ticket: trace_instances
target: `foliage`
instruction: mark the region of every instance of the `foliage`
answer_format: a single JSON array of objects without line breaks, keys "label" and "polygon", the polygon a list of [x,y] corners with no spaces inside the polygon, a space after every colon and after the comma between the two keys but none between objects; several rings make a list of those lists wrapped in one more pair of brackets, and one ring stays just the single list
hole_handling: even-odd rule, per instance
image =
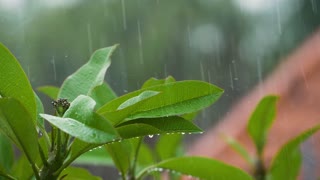
[{"label": "foliage", "polygon": [[275,117],[276,111],[276,104],[278,97],[276,96],[270,95],[265,97],[260,101],[255,110],[252,114],[249,120],[247,127],[247,131],[249,135],[252,139],[255,145],[257,154],[255,157],[251,157],[244,147],[240,143],[235,140],[231,138],[227,137],[226,140],[232,147],[236,151],[252,166],[254,167],[254,175],[255,179],[260,180],[280,180],[282,179],[295,180],[299,174],[302,159],[299,145],[320,129],[320,124],[314,127],[303,132],[296,137],[295,137],[281,147],[276,155],[274,156],[270,167],[266,169],[263,159],[263,154],[264,146],[266,142],[266,138],[268,135],[268,131],[272,124]]},{"label": "foliage", "polygon": [[[24,72],[16,59],[4,45],[0,44],[0,102],[0,156],[5,158],[0,159],[0,178],[13,179],[100,179],[84,169],[72,167],[71,163],[114,165],[120,173],[122,179],[133,180],[151,176],[157,179],[161,178],[160,172],[167,169],[172,179],[182,174],[205,179],[254,179],[249,174],[237,168],[215,160],[199,157],[182,157],[181,142],[183,135],[187,133],[202,133],[201,129],[191,121],[199,111],[209,106],[219,99],[223,92],[219,87],[205,82],[192,80],[184,81],[177,81],[171,76],[161,80],[153,78],[146,81],[140,89],[117,97],[111,88],[104,80],[106,72],[111,62],[111,56],[117,45],[95,51],[88,62],[67,78],[63,83],[61,88],[50,86],[44,86],[37,89],[53,99],[53,105],[56,111],[54,115],[45,114],[42,102],[34,92]],[[268,132],[275,116],[275,107],[277,96],[267,96],[259,104],[250,119],[248,126],[248,132],[254,141],[257,149],[257,161],[253,162],[254,158],[250,157],[244,148],[234,140],[229,140],[230,144],[251,163],[257,167],[255,177],[259,179],[293,179],[297,176],[301,161],[301,155],[298,148],[301,143],[320,128],[319,126],[307,131],[286,144],[275,157],[270,168],[267,172],[262,163],[262,154]],[[158,136],[154,150],[143,141],[145,136]],[[21,156],[14,156],[12,145],[16,146],[21,152]],[[290,165],[290,173],[283,173]],[[48,122],[46,128],[43,118]]]}]

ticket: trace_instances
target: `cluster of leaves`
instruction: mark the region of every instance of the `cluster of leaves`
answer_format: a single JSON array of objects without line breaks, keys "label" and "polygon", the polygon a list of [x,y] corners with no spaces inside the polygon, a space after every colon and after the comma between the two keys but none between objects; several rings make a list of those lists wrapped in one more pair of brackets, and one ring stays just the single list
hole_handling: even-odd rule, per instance
[{"label": "cluster of leaves", "polygon": [[265,164],[263,160],[263,154],[266,141],[268,135],[268,131],[274,121],[276,112],[276,103],[279,97],[271,95],[265,97],[260,101],[255,110],[252,114],[249,120],[247,127],[247,131],[249,135],[253,141],[255,145],[256,150],[256,154],[254,157],[250,156],[248,152],[241,144],[231,137],[226,138],[227,141],[232,147],[237,152],[254,168],[254,174],[255,179],[260,180],[284,180],[282,179],[294,180],[298,177],[300,170],[302,159],[302,155],[300,149],[300,144],[311,136],[320,129],[320,124],[304,132],[290,140],[284,145],[280,149],[273,158],[270,168],[266,168]]},{"label": "cluster of leaves", "polygon": [[[71,163],[113,165],[118,169],[122,179],[135,180],[150,176],[161,179],[160,171],[167,170],[172,178],[184,174],[203,179],[268,179],[272,180],[283,179],[295,179],[299,172],[301,161],[301,155],[298,145],[318,130],[320,126],[316,126],[293,139],[283,146],[275,157],[270,168],[265,168],[262,157],[268,131],[275,117],[276,96],[267,96],[260,102],[249,121],[247,130],[256,145],[257,157],[251,157],[242,145],[231,138],[227,139],[231,146],[241,154],[256,169],[253,177],[239,169],[215,160],[199,157],[182,157],[180,147],[183,134],[188,133],[202,133],[201,129],[194,124],[192,120],[198,112],[214,103],[222,95],[223,90],[211,84],[200,81],[177,81],[172,77],[160,80],[153,78],[147,80],[139,90],[118,97],[104,80],[105,73],[111,62],[110,57],[117,45],[97,50],[91,57],[89,61],[64,81],[61,87],[44,86],[37,89],[53,99],[53,104],[56,110],[55,115],[45,114],[43,106],[41,101],[33,90],[23,70],[16,59],[7,48],[0,44],[0,172],[0,178],[16,179],[100,179],[84,169],[73,167]],[[154,149],[150,148],[144,141],[144,137],[151,136],[158,136]],[[15,154],[13,144],[21,151],[20,157]],[[44,120],[50,122],[45,125]]]},{"label": "cluster of leaves", "polygon": [[[139,90],[117,97],[108,84],[104,80],[105,73],[110,65],[110,57],[117,45],[95,51],[88,62],[64,81],[61,87],[45,86],[37,89],[53,99],[53,104],[56,110],[55,115],[44,114],[43,106],[41,101],[33,90],[23,70],[16,59],[5,46],[0,44],[0,129],[1,135],[0,158],[0,178],[13,179],[100,179],[92,175],[84,169],[72,167],[73,162],[91,163],[98,159],[98,163],[106,164],[110,163],[109,156],[121,175],[122,179],[141,179],[146,176],[150,175],[160,178],[159,171],[165,170],[172,171],[205,179],[228,177],[232,179],[238,178],[245,179],[252,179],[249,175],[236,168],[214,160],[198,157],[176,157],[176,151],[183,133],[199,133],[203,131],[190,121],[198,111],[214,103],[222,94],[223,90],[211,84],[200,81],[176,81],[171,77],[161,80],[152,78],[145,82]],[[143,137],[159,135],[155,152],[143,142]],[[13,143],[21,152],[20,156],[13,154]],[[45,124],[44,120],[50,122]]]}]

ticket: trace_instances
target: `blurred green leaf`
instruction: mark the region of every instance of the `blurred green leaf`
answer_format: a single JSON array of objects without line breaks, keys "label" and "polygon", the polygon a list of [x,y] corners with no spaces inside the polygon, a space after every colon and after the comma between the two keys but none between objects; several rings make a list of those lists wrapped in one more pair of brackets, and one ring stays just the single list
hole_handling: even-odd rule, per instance
[{"label": "blurred green leaf", "polygon": [[177,81],[171,76],[169,76],[165,79],[159,79],[153,78],[153,77],[149,79],[145,82],[141,88],[142,89],[154,86],[166,84],[171,83]]},{"label": "blurred green leaf", "polygon": [[113,127],[106,119],[92,111],[95,106],[95,101],[91,98],[87,96],[80,95],[71,103],[69,109],[65,112],[63,117],[52,116],[45,114],[41,114],[41,116],[60,129],[65,132],[88,143],[94,143],[98,144],[110,142],[115,140],[119,138],[119,137],[116,131]]},{"label": "blurred green leaf", "polygon": [[147,144],[146,144],[142,142],[140,146],[140,147],[137,160],[137,165],[136,172],[138,172],[144,168],[155,163],[154,155],[153,155],[152,151]]},{"label": "blurred green leaf", "polygon": [[39,153],[38,149],[37,132],[32,121],[32,117],[30,117],[28,112],[20,102],[12,98],[0,98],[0,130],[16,144],[26,155],[30,163],[34,163]]},{"label": "blurred green leaf", "polygon": [[96,106],[95,108],[97,109],[103,106],[103,105],[116,98],[117,96],[110,86],[105,82],[101,85],[97,86],[89,92],[89,96],[95,100],[96,102]]},{"label": "blurred green leaf", "polygon": [[0,133],[0,166],[3,167],[3,172],[5,172],[9,173],[11,170],[14,160],[13,148],[11,143],[8,138]]},{"label": "blurred green leaf", "polygon": [[249,134],[253,140],[255,144],[257,151],[259,155],[262,154],[263,149],[265,144],[266,136],[267,138],[268,131],[272,124],[275,117],[276,111],[276,103],[279,97],[275,96],[271,96],[271,95],[263,98],[259,103],[250,118],[247,126],[247,130]]},{"label": "blurred green leaf", "polygon": [[237,168],[223,163],[216,160],[200,157],[177,157],[179,158],[174,158],[166,160],[152,166],[150,166],[142,171],[138,176],[139,180],[143,175],[148,174],[153,171],[157,171],[168,170],[174,172],[183,174],[188,175],[202,179],[228,179],[232,180],[234,179],[249,180],[253,180],[253,178],[245,172]]},{"label": "blurred green leaf", "polygon": [[37,126],[39,126],[42,130],[46,129],[44,127],[44,121],[42,117],[39,115],[42,113],[44,113],[44,108],[42,102],[39,97],[38,97],[36,93],[34,93],[36,101],[37,113],[36,111],[37,117]]},{"label": "blurred green leaf", "polygon": [[88,151],[77,158],[74,162],[74,164],[89,165],[109,166],[110,166],[114,165],[112,159],[108,153],[107,152],[105,148],[102,148],[102,146],[99,146],[99,147]]},{"label": "blurred green leaf", "polygon": [[71,166],[62,171],[61,176],[60,174],[59,178],[63,178],[63,180],[101,180],[101,178],[93,175],[86,170],[86,169],[75,167],[71,167]]},{"label": "blurred green leaf", "polygon": [[160,160],[163,160],[177,156],[177,153],[179,148],[182,144],[182,140],[183,136],[180,134],[170,134],[166,135],[161,135],[156,143],[155,148],[155,149]]},{"label": "blurred green leaf", "polygon": [[12,175],[13,173],[16,178],[17,176],[17,179],[31,179],[31,178],[33,175],[33,171],[30,165],[30,164],[27,159],[26,156],[22,155],[18,160],[16,160],[12,168]]},{"label": "blurred green leaf", "polygon": [[129,140],[123,140],[119,142],[109,143],[111,144],[106,144],[105,147],[112,158],[114,163],[118,170],[121,174],[122,177],[125,177],[130,167],[135,150],[131,139],[127,139]]},{"label": "blurred green leaf", "polygon": [[[160,85],[154,86],[140,90],[129,93],[114,100],[101,107],[97,112],[107,118],[111,121],[116,125],[133,119],[144,118],[152,118],[168,116],[180,115],[198,111],[199,110],[209,106],[213,103],[220,97],[223,92],[223,90],[211,84],[205,82],[199,81],[194,81],[183,81]],[[122,109],[118,109],[120,105],[129,99],[136,96],[140,94],[145,91],[156,91],[160,92],[158,95],[154,96]]]},{"label": "blurred green leaf", "polygon": [[183,118],[176,116],[173,116],[169,117],[155,118],[143,119],[139,119],[128,121],[125,123],[120,124],[120,125],[116,128],[119,133],[121,137],[126,139],[128,138],[144,136],[151,135],[159,134],[174,133],[197,133],[202,132],[202,130],[191,122],[183,119]]},{"label": "blurred green leaf", "polygon": [[233,150],[234,150],[242,157],[247,161],[249,165],[253,166],[255,165],[255,161],[253,157],[251,157],[249,153],[242,144],[235,139],[229,136],[223,135],[222,137],[225,142],[229,144]]},{"label": "blurred green leaf", "polygon": [[284,180],[282,179],[291,180],[295,180],[299,174],[301,164],[302,160],[300,149],[300,144],[302,143],[320,129],[320,125],[318,125],[306,131],[305,131],[296,137],[291,140],[287,143],[281,148],[273,159],[270,169],[268,172],[267,179],[270,180]]},{"label": "blurred green leaf", "polygon": [[0,96],[5,97],[11,97],[19,101],[31,118],[32,122],[36,123],[36,102],[32,88],[25,73],[17,60],[11,53],[4,45],[0,43],[0,65],[1,63],[0,70]]},{"label": "blurred green leaf", "polygon": [[59,90],[61,90],[57,87],[53,86],[40,86],[42,87],[38,87],[37,90],[42,93],[46,95],[53,100],[56,100],[58,96]]},{"label": "blurred green leaf", "polygon": [[85,153],[97,147],[103,145],[101,144],[93,144],[82,141],[79,139],[75,138],[70,149],[69,157],[67,159],[64,164],[64,166],[68,166],[69,165],[80,156]]},{"label": "blurred green leaf", "polygon": [[65,98],[69,100],[69,101],[73,101],[78,95],[88,95],[92,89],[99,85],[103,84],[104,79],[106,71],[110,65],[111,61],[110,57],[115,49],[116,49],[117,45],[109,47],[100,49],[94,52],[89,61],[74,73],[67,78],[63,83],[60,89],[59,93],[58,98]]}]

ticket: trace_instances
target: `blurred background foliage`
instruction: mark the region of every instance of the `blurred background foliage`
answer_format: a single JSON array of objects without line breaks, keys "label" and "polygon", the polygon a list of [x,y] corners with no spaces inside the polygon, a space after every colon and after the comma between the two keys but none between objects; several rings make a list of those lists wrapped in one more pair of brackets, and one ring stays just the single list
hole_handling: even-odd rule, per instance
[{"label": "blurred background foliage", "polygon": [[[53,85],[60,86],[63,80],[88,60],[92,52],[97,49],[119,43],[120,45],[113,57],[112,65],[109,69],[106,78],[108,82],[115,90],[118,95],[140,88],[143,82],[151,77],[164,78],[170,74],[178,80],[193,79],[208,81],[225,89],[225,94],[215,105],[209,108],[198,117],[198,125],[202,128],[207,129],[226,113],[232,104],[261,80],[284,58],[297,47],[316,30],[320,23],[320,2],[316,0],[161,0],[33,0],[0,0],[0,41],[8,47],[20,61],[34,88],[44,85]],[[42,96],[48,111],[52,111],[49,99]]]}]

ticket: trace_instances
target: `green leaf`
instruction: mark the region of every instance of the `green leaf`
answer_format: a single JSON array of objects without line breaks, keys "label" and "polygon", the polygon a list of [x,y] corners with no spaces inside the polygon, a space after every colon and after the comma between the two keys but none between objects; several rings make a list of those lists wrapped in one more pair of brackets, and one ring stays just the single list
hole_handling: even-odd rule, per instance
[{"label": "green leaf", "polygon": [[110,142],[115,140],[119,137],[118,136],[112,127],[112,126],[107,127],[105,126],[97,126],[92,124],[103,124],[98,122],[106,121],[105,119],[97,114],[94,116],[89,120],[87,121],[95,121],[91,124],[85,124],[75,119],[69,118],[63,118],[55,116],[53,116],[45,114],[41,114],[42,117],[61,130],[70,135],[89,143],[93,143],[98,144]]},{"label": "green leaf", "polygon": [[148,91],[148,90],[143,92],[137,96],[131,98],[127,100],[118,106],[117,110],[120,110],[136,104],[139,102],[143,102],[142,101],[154,96],[160,93],[156,91]]},{"label": "green leaf", "polygon": [[155,78],[151,78],[146,81],[141,88],[142,89],[154,86],[166,84],[171,83],[177,81],[171,76],[169,76],[165,79],[160,79],[160,80]]},{"label": "green leaf", "polygon": [[254,166],[255,162],[254,158],[250,156],[249,152],[248,152],[242,144],[235,139],[229,136],[223,135],[222,137],[225,142],[230,145],[233,150],[234,150],[242,157],[247,161],[249,165]]},{"label": "green leaf", "polygon": [[36,111],[37,117],[37,126],[39,126],[42,130],[46,129],[44,127],[44,121],[42,117],[39,115],[42,113],[44,113],[44,108],[42,103],[40,99],[37,95],[38,94],[34,93],[35,95],[36,102],[37,108],[37,113]]},{"label": "green leaf", "polygon": [[253,140],[257,149],[258,154],[262,154],[263,149],[265,144],[266,136],[267,138],[268,131],[272,124],[275,117],[276,111],[276,103],[279,97],[275,96],[266,96],[260,101],[255,110],[251,116],[248,123],[247,130],[249,134]]},{"label": "green leaf", "polygon": [[59,93],[58,98],[65,98],[69,100],[69,101],[73,101],[78,95],[88,95],[90,91],[97,86],[103,84],[103,82],[107,68],[111,65],[111,61],[110,57],[115,49],[116,49],[117,45],[109,47],[100,49],[94,52],[89,61],[74,73],[65,80],[62,85]]},{"label": "green leaf", "polygon": [[[169,116],[180,115],[195,112],[206,107],[207,107],[213,103],[220,97],[223,92],[223,90],[211,84],[205,82],[199,81],[184,81],[176,82],[154,86],[140,90],[129,93],[114,100],[101,107],[97,112],[105,117],[116,125],[124,122],[129,120],[141,118],[152,118]],[[132,105],[122,109],[118,109],[120,105],[129,99],[136,96],[140,94],[145,91],[155,91],[160,92],[158,95],[151,97]]]},{"label": "green leaf", "polygon": [[32,122],[36,123],[36,101],[34,95],[34,93],[25,73],[16,58],[12,54],[4,45],[0,43],[0,65],[1,63],[0,70],[0,97],[11,97],[15,99],[21,103],[24,107],[31,118]]},{"label": "green leaf", "polygon": [[281,180],[285,179],[290,180],[295,180],[299,174],[302,159],[299,145],[315,133],[320,129],[320,125],[318,125],[302,133],[296,137],[291,140],[282,147],[273,159],[270,169],[268,172],[268,180]]},{"label": "green leaf", "polygon": [[110,86],[106,83],[101,84],[103,85],[96,86],[91,92],[90,90],[89,96],[95,100],[96,102],[96,106],[95,108],[97,109],[103,106],[103,105],[116,98],[117,96]]},{"label": "green leaf", "polygon": [[108,153],[104,147],[103,149],[101,145],[100,147],[93,149],[83,154],[77,158],[74,162],[74,164],[89,165],[110,166],[114,165],[112,159]]},{"label": "green leaf", "polygon": [[62,180],[101,180],[101,178],[96,176],[94,176],[85,169],[76,167],[69,167],[62,171],[62,172],[60,176],[59,175],[59,179],[62,178],[64,179]]},{"label": "green leaf", "polygon": [[57,87],[53,86],[40,86],[42,87],[38,87],[37,90],[42,93],[46,95],[53,100],[56,100],[58,96],[59,90],[61,90]]},{"label": "green leaf", "polygon": [[116,142],[108,144],[105,145],[105,147],[112,158],[114,163],[118,170],[124,178],[130,167],[134,151],[133,145],[130,139],[128,140],[124,140],[120,142]]},{"label": "green leaf", "polygon": [[31,178],[33,175],[33,171],[27,158],[25,157],[27,156],[22,155],[19,159],[15,161],[15,163],[12,169],[12,175],[13,173],[16,178],[17,176],[17,179],[31,179]]},{"label": "green leaf", "polygon": [[90,150],[102,145],[103,144],[93,144],[82,141],[76,138],[73,142],[71,147],[70,150],[69,156],[67,160],[65,161],[64,166],[68,167],[67,166],[69,165],[80,156],[85,153],[89,151]]},{"label": "green leaf", "polygon": [[154,165],[147,168],[142,171],[138,176],[140,179],[143,175],[148,174],[154,171],[158,171],[167,170],[183,174],[188,175],[202,179],[215,179],[219,180],[226,179],[231,180],[235,179],[244,180],[253,180],[253,178],[245,172],[237,168],[223,163],[216,160],[200,157],[177,157],[179,158],[174,158],[166,160]]},{"label": "green leaf", "polygon": [[11,169],[13,164],[14,160],[13,148],[11,143],[8,138],[0,133],[0,166],[3,167],[3,172],[10,172]]},{"label": "green leaf", "polygon": [[138,168],[136,168],[136,170],[137,172],[141,170],[146,167],[155,163],[155,161],[152,151],[147,144],[146,144],[142,142],[140,146],[138,155],[137,162]]},{"label": "green leaf", "polygon": [[184,137],[180,134],[171,134],[167,135],[161,135],[156,143],[155,148],[155,149],[160,160],[163,160],[177,156],[178,150],[179,148],[182,144],[182,137]]},{"label": "green leaf", "polygon": [[41,114],[41,116],[54,125],[63,131],[79,139],[89,143],[93,143],[98,144],[110,142],[115,140],[119,138],[118,134],[111,124],[104,118],[93,111],[95,105],[95,101],[91,98],[87,96],[80,95],[71,103],[69,109],[65,113],[63,117],[52,116],[45,114]]},{"label": "green leaf", "polygon": [[34,163],[39,153],[38,149],[37,132],[32,122],[32,118],[30,117],[28,112],[20,102],[14,99],[10,98],[0,98],[0,131],[8,137],[25,153],[30,163]]},{"label": "green leaf", "polygon": [[174,116],[170,117],[157,118],[143,119],[138,119],[129,121],[125,123],[120,124],[117,128],[118,133],[119,133],[122,138],[126,139],[134,137],[139,137],[143,136],[159,134],[176,133],[198,133],[202,132],[202,130],[191,122],[183,119],[183,118],[177,116]]}]

